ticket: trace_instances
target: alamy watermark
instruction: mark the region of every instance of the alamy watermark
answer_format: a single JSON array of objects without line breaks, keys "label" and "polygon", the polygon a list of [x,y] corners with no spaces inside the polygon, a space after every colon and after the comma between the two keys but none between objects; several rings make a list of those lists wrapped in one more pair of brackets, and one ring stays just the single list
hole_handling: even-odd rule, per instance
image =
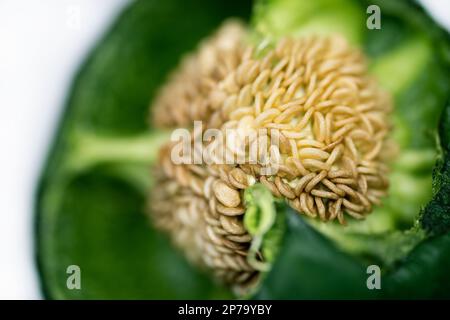
[{"label": "alamy watermark", "polygon": [[381,270],[379,266],[377,265],[371,265],[369,266],[368,266],[366,271],[369,276],[368,277],[366,283],[367,287],[370,291],[375,289],[380,290],[381,288]]},{"label": "alamy watermark", "polygon": [[369,30],[377,30],[381,29],[381,10],[379,6],[377,5],[371,5],[367,7],[366,12],[369,15],[366,21],[366,25]]},{"label": "alamy watermark", "polygon": [[257,129],[247,128],[228,128],[220,129],[210,128],[205,130],[201,121],[195,121],[193,130],[180,128],[173,131],[171,137],[171,141],[175,143],[171,151],[171,159],[173,163],[177,165],[184,164],[204,164],[208,165],[217,164],[257,164],[262,167],[261,172],[264,175],[272,175],[277,173],[282,160],[280,148],[280,130],[264,128]]},{"label": "alamy watermark", "polygon": [[81,29],[82,25],[82,22],[81,7],[78,5],[73,4],[66,7],[66,24],[69,29],[77,31]]},{"label": "alamy watermark", "polygon": [[67,278],[66,283],[66,287],[70,290],[81,290],[81,268],[77,265],[69,265],[66,270],[66,272],[69,276]]}]

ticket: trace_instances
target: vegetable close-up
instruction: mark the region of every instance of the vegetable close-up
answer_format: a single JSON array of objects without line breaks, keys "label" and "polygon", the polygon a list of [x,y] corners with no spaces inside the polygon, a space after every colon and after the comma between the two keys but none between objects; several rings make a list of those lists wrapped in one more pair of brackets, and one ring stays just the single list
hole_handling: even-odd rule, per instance
[{"label": "vegetable close-up", "polygon": [[[414,0],[262,0],[246,1],[133,1],[123,10],[80,67],[72,84],[60,122],[38,184],[35,202],[35,248],[42,292],[48,299],[415,299],[450,298],[450,35]],[[69,265],[81,270],[82,290],[72,290],[67,281]]]}]

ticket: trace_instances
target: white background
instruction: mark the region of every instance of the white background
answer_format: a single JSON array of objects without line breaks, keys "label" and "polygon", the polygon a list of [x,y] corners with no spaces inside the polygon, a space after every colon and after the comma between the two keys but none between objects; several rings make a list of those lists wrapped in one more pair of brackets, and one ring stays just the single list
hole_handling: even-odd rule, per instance
[{"label": "white background", "polygon": [[[0,0],[0,299],[36,299],[40,297],[33,253],[33,236],[32,213],[35,185],[62,107],[74,73],[95,42],[122,8],[130,0]],[[438,19],[450,29],[450,0],[430,0],[423,1]]]}]

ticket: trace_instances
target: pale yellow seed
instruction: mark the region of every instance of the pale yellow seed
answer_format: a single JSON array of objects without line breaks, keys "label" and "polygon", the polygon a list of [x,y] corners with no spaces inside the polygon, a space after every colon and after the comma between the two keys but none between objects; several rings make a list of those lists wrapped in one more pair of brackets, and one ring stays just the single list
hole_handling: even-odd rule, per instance
[{"label": "pale yellow seed", "polygon": [[225,183],[219,180],[220,181],[216,181],[213,185],[213,190],[216,197],[222,204],[228,207],[237,207],[240,203],[241,202],[239,192],[236,190],[230,187]]}]

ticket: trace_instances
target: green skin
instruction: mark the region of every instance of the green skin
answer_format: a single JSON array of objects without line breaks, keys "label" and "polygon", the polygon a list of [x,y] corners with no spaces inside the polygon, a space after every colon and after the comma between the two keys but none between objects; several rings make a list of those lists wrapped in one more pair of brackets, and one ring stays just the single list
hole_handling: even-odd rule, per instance
[{"label": "green skin", "polygon": [[[429,298],[450,296],[450,168],[450,118],[449,95],[450,43],[448,34],[440,29],[418,6],[408,1],[324,0],[258,0],[254,6],[251,21],[253,31],[249,41],[273,40],[286,35],[339,32],[369,55],[370,71],[393,96],[395,103],[393,136],[401,148],[400,156],[393,160],[390,192],[382,207],[378,208],[364,221],[351,221],[347,227],[308,220],[300,216],[258,184],[244,192],[247,209],[244,223],[254,238],[251,251],[262,250],[270,263],[258,266],[263,271],[263,282],[250,295],[254,298],[369,298]],[[163,1],[138,1],[125,11],[79,71],[67,103],[67,107],[38,188],[36,206],[37,259],[45,297],[59,299],[165,299],[232,298],[228,290],[212,282],[208,276],[188,265],[180,253],[173,249],[166,238],[152,228],[144,214],[147,194],[153,183],[148,168],[155,158],[158,148],[168,138],[168,133],[147,129],[147,108],[158,87],[183,53],[190,51],[227,16],[249,17],[251,5],[245,1],[227,1],[222,3],[205,0],[190,1],[189,6],[178,0]],[[382,30],[366,29],[366,7],[371,4],[379,4],[382,14]],[[379,264],[382,273],[381,290],[368,290],[366,285],[368,265]],[[68,290],[66,268],[73,263],[81,268],[82,290]]]}]

